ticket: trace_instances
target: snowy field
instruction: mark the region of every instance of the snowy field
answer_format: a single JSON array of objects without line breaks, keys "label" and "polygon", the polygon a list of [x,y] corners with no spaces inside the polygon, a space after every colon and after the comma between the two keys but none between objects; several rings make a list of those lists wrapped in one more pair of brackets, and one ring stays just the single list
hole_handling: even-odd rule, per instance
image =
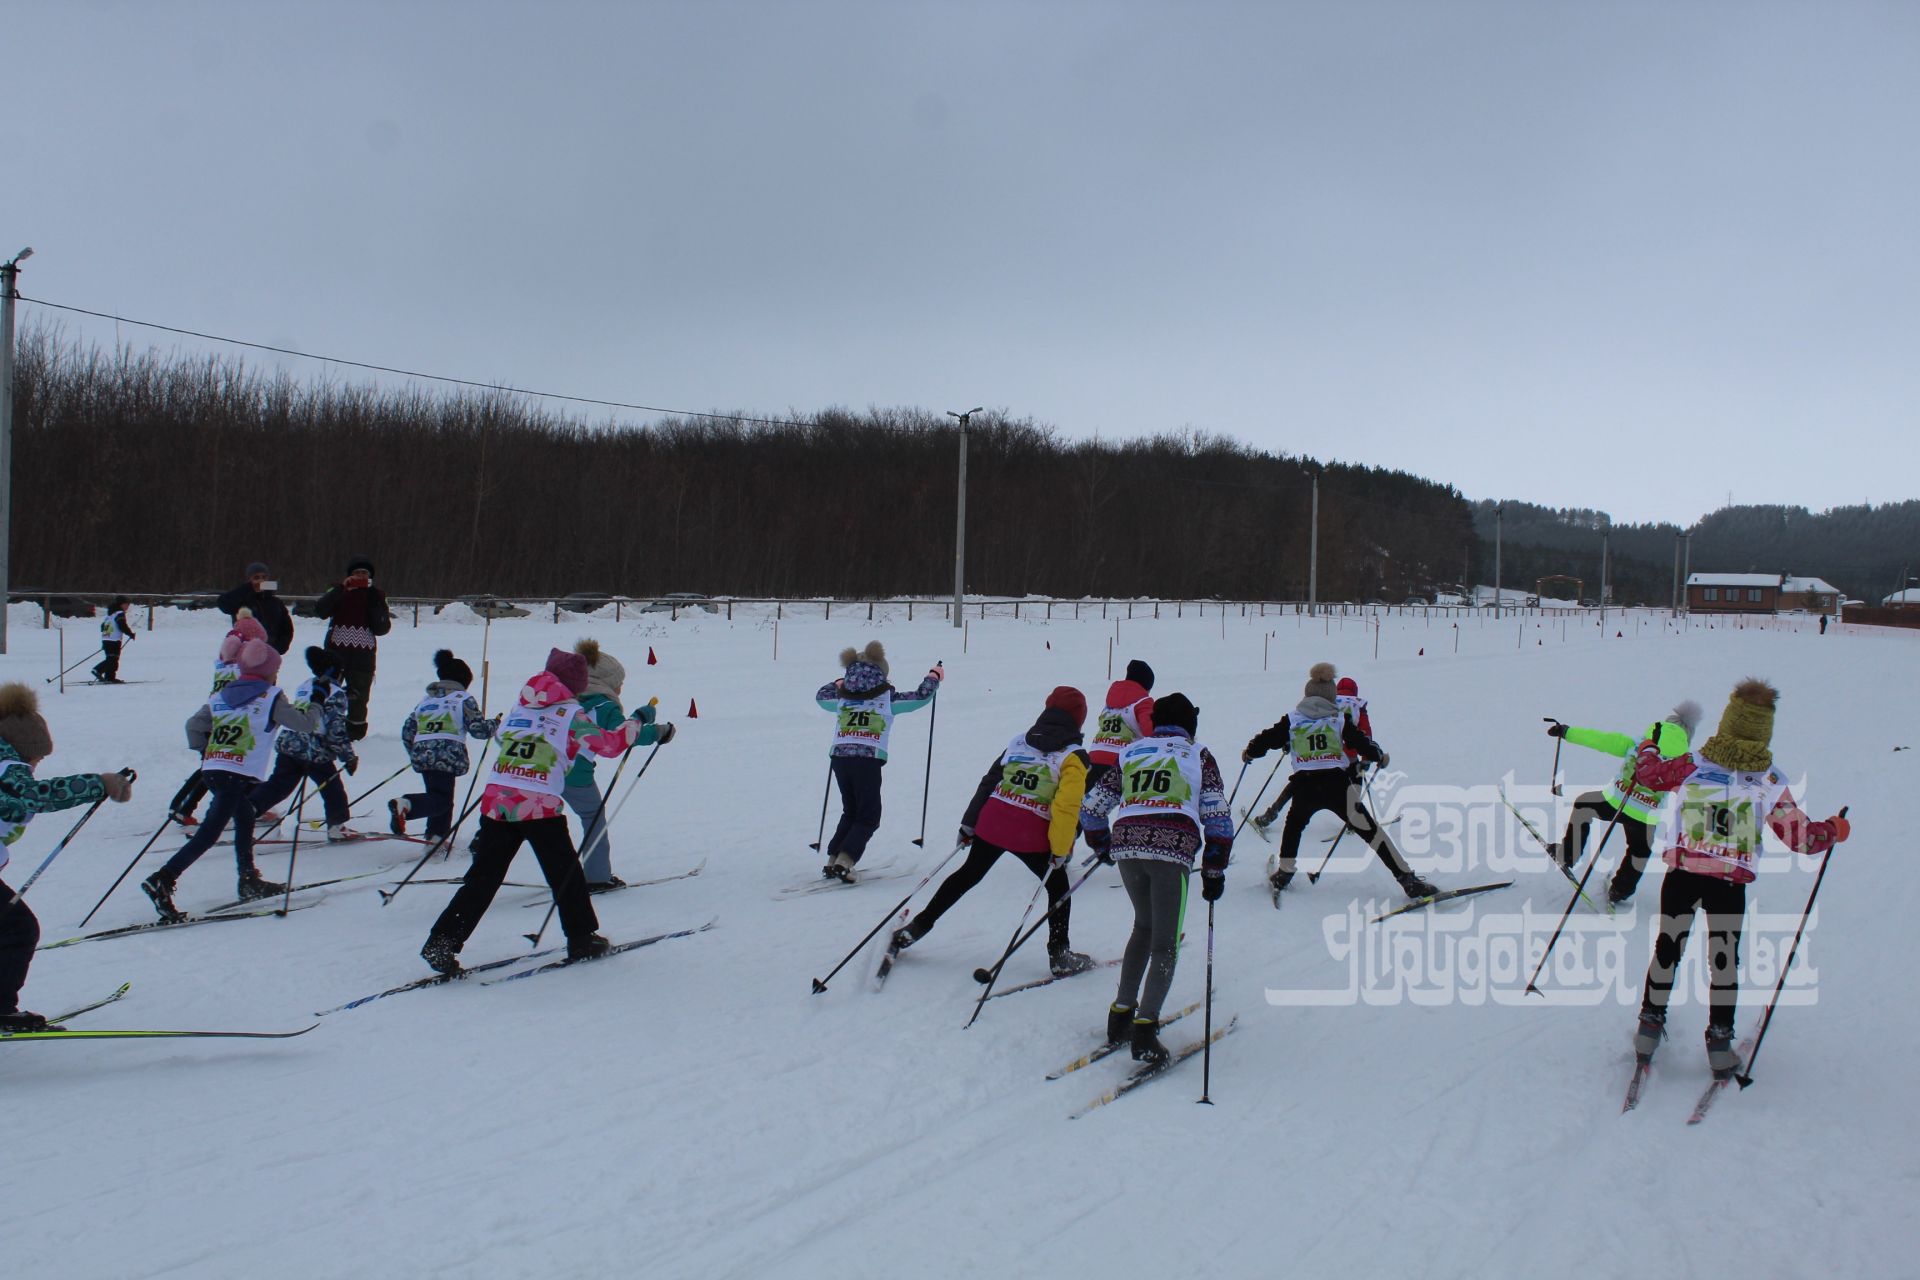
[{"label": "snowy field", "polygon": [[[1511,889],[1370,926],[1367,917],[1400,900],[1385,870],[1349,837],[1326,877],[1273,910],[1261,879],[1268,844],[1245,832],[1217,912],[1214,1025],[1240,1019],[1212,1056],[1212,1107],[1199,1107],[1199,1059],[1082,1120],[1067,1117],[1125,1074],[1124,1055],[1052,1083],[1044,1074],[1094,1046],[1112,990],[1111,968],[992,1002],[969,1031],[974,968],[997,957],[1034,883],[1005,861],[872,991],[868,953],[815,996],[808,990],[918,877],[781,899],[781,887],[811,880],[830,720],[810,700],[842,646],[883,638],[901,686],[944,658],[925,849],[916,849],[930,716],[900,718],[871,863],[924,872],[942,857],[979,772],[1060,682],[1103,696],[1113,620],[975,619],[963,639],[937,615],[784,619],[745,616],[497,622],[489,629],[493,709],[558,645],[590,633],[629,667],[628,705],[652,696],[680,727],[614,824],[615,869],[627,879],[669,875],[708,860],[700,876],[595,900],[613,940],[719,921],[713,931],[521,983],[435,987],[330,1016],[299,1040],[25,1043],[0,1047],[9,1125],[0,1218],[9,1274],[25,1277],[429,1276],[896,1277],[984,1275],[1893,1277],[1915,1275],[1920,1168],[1910,1091],[1920,1020],[1905,980],[1920,897],[1901,811],[1916,789],[1918,634],[1672,625],[1656,613],[1581,622],[1467,622],[1391,617],[1383,626],[1193,612],[1119,624],[1113,669],[1138,656],[1201,706],[1200,733],[1232,780],[1244,741],[1293,706],[1309,663],[1327,657],[1359,681],[1396,776],[1377,784],[1420,869],[1447,886],[1517,877]],[[1840,848],[1750,1090],[1726,1095],[1701,1127],[1683,1123],[1706,1078],[1700,1003],[1677,993],[1670,1041],[1636,1113],[1619,1112],[1658,869],[1619,919],[1580,913],[1541,1000],[1519,994],[1568,889],[1497,804],[1502,778],[1545,819],[1551,746],[1541,716],[1633,732],[1686,696],[1717,714],[1734,679],[1752,673],[1782,688],[1775,752],[1815,817],[1850,804],[1855,837]],[[129,998],[75,1026],[294,1029],[347,1000],[428,973],[416,954],[450,887],[410,887],[384,910],[370,878],[309,894],[324,904],[292,915],[89,943],[39,955],[23,1003],[51,1014],[133,982]],[[123,660],[127,687],[51,689],[56,635],[18,605],[0,675],[40,687],[58,749],[41,774],[133,765],[141,775],[132,804],[107,806],[29,895],[48,940],[64,938],[155,827],[191,763],[180,725],[203,697],[221,618],[164,611]],[[480,668],[478,621],[404,618],[384,642],[357,792],[404,763],[398,730],[444,644]],[[1764,999],[1818,863],[1775,850],[1756,888],[1745,996]],[[1120,955],[1131,913],[1105,868],[1074,898],[1074,944],[1103,961]],[[507,888],[465,951],[469,964],[524,949],[542,893]],[[302,846],[300,880],[407,864],[417,845]],[[1196,894],[1170,1009],[1202,997],[1207,919]],[[231,898],[231,855],[217,847],[181,880],[187,910]],[[72,823],[51,814],[13,848],[17,886]],[[1566,796],[1604,779],[1610,760],[1568,748]],[[131,877],[90,928],[150,918]],[[1045,974],[1037,940],[1008,964],[1007,984]],[[281,684],[291,689],[319,624],[304,619]],[[93,645],[94,622],[69,622],[69,660]],[[360,826],[381,830],[388,789],[360,806]],[[1199,1035],[1198,1015],[1166,1033],[1176,1047]],[[1268,762],[1248,771],[1240,804],[1265,780]],[[179,844],[169,831],[136,876]],[[284,845],[260,866],[282,879]],[[527,853],[512,878],[539,879]]]}]

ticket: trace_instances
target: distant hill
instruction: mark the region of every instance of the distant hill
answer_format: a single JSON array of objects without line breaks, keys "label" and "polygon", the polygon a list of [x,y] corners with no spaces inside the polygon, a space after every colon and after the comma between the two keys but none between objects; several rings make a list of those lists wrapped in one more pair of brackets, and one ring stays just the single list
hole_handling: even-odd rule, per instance
[{"label": "distant hill", "polygon": [[[1814,513],[1802,507],[1759,505],[1729,506],[1704,517],[1694,529],[1689,563],[1693,572],[1780,572],[1825,578],[1848,595],[1873,601],[1900,587],[1903,573],[1920,572],[1920,500],[1874,506],[1847,506]],[[1670,600],[1675,541],[1682,528],[1671,523],[1615,524],[1605,512],[1589,509],[1557,509],[1508,500],[1503,523],[1503,578],[1509,586],[1528,585],[1537,577],[1561,573],[1582,578],[1586,596],[1598,598],[1602,533],[1609,535],[1613,562],[1614,599],[1621,602],[1663,604]],[[1483,500],[1474,504],[1474,520],[1485,564],[1492,565],[1496,503]]]}]

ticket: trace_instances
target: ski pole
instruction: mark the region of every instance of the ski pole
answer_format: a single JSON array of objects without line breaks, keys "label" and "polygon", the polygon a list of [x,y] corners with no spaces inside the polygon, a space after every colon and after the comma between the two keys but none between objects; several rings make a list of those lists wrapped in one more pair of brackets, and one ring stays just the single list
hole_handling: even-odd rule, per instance
[{"label": "ski pole", "polygon": [[105,650],[97,647],[93,652],[57,673],[56,676],[47,678],[44,683],[51,684]]},{"label": "ski pole", "polygon": [[463,802],[462,810],[454,823],[450,828],[442,844],[446,856],[450,858],[454,841],[465,818],[472,810],[475,790],[478,786],[485,762],[487,750],[497,746],[497,736],[489,741],[489,747],[482,751],[481,758],[475,769]]},{"label": "ski pole", "polygon": [[[566,877],[557,889],[552,889],[552,901],[538,929],[530,934],[525,934],[532,946],[537,948],[557,909],[559,893],[570,887],[573,877],[580,874],[593,842],[607,828],[607,808],[606,797],[610,797],[618,783],[620,776],[638,743],[637,735],[623,752],[610,781],[594,823],[590,823],[584,831],[579,859],[569,869]],[[663,743],[656,742],[635,780],[644,775],[646,768]]]},{"label": "ski pole", "polygon": [[[929,737],[925,773],[923,780],[923,802],[920,835],[911,842],[917,847],[924,847],[924,841],[930,791],[930,777],[935,725],[937,720],[938,690],[937,686],[930,706],[929,729]],[[940,660],[936,659],[936,667]]]},{"label": "ski pole", "polygon": [[[277,914],[282,918],[286,918],[290,912],[290,899],[294,884],[294,878],[301,832],[301,824],[296,820],[293,829],[289,866],[283,894],[283,906]],[[296,816],[306,801],[306,790],[307,780],[304,776],[301,781],[295,798],[297,802],[292,812]]]},{"label": "ski pole", "polygon": [[[103,795],[100,800],[94,802],[61,840],[47,857],[15,892],[16,898],[23,898],[30,887],[61,853],[105,802],[107,797]],[[130,783],[136,779],[135,770],[123,769],[120,774]]]},{"label": "ski pole", "polygon": [[1625,807],[1617,807],[1587,868],[1578,882],[1537,966],[1525,989],[1525,993],[1544,995],[1535,984],[1577,903],[1583,895],[1586,882],[1599,863],[1609,838],[1617,826]]},{"label": "ski pole", "polygon": [[163,820],[160,826],[144,845],[127,866],[80,923],[80,927],[85,927],[111,894],[116,890],[145,854],[156,842],[172,821],[172,815],[168,814]]},{"label": "ski pole", "polygon": [[1227,799],[1227,805],[1230,812],[1239,788],[1250,766],[1251,760],[1243,760],[1242,768],[1239,773]]},{"label": "ski pole", "polygon": [[832,757],[829,757],[829,768],[825,785],[823,789],[819,828],[816,840],[809,847],[816,851],[821,849],[824,838],[824,824],[833,783]]},{"label": "ski pole", "polygon": [[1240,822],[1234,829],[1234,836],[1236,840],[1252,814],[1257,807],[1267,788],[1275,777],[1281,764],[1286,759],[1283,752],[1277,760],[1276,764],[1251,801]]},{"label": "ski pole", "polygon": [[[263,830],[256,832],[254,839],[258,841],[265,839],[290,819],[294,820],[296,831],[301,824],[299,815],[305,804],[312,797],[305,792],[307,779],[303,777],[295,799],[296,803],[284,814]],[[338,776],[339,769],[337,765],[315,790],[314,794]]]},{"label": "ski pole", "polygon": [[[1787,960],[1781,971],[1775,990],[1769,1000],[1753,1049],[1745,1065],[1745,1070],[1734,1077],[1742,1090],[1752,1084],[1752,1068],[1770,1024],[1770,1020],[1794,960],[1803,932],[1829,863],[1832,851],[1831,846],[1824,856],[1792,942]],[[1839,816],[1845,818],[1848,808],[1842,807]]]},{"label": "ski pole", "polygon": [[348,803],[349,809],[358,804],[399,777],[410,768],[410,764],[403,764],[401,767],[359,795],[351,798]]},{"label": "ski pole", "polygon": [[1211,1016],[1213,990],[1214,924],[1214,901],[1208,900],[1208,919],[1203,1054],[1203,1092],[1198,1104],[1213,1105],[1210,1098]]},{"label": "ski pole", "polygon": [[976,970],[974,976],[976,980],[985,983],[982,993],[966,1026],[970,1027],[978,1017],[985,1002],[992,994],[993,985],[1006,962],[1032,934],[1049,921],[1054,911],[1068,900],[1100,868],[1098,863],[1070,887],[1059,903],[1052,904],[1042,916],[1010,945],[991,971]]},{"label": "ski pole", "polygon": [[[1558,768],[1561,755],[1561,750],[1565,740],[1563,735],[1555,735],[1555,744],[1553,760],[1550,775],[1550,794],[1559,798],[1562,794],[1562,788]],[[1558,724],[1552,717],[1545,717],[1545,721],[1550,724]]]},{"label": "ski pole", "polygon": [[460,824],[479,802],[471,798],[473,789],[471,785],[468,794],[469,798],[465,808],[446,834],[432,844],[398,885],[391,891],[379,890],[383,908],[408,884],[432,857],[444,847],[449,845]]},{"label": "ski pole", "polygon": [[827,991],[827,985],[892,919],[895,914],[904,909],[915,895],[929,883],[952,859],[964,845],[958,842],[945,858],[924,876],[911,892],[882,917],[880,923],[867,933],[853,949],[823,978],[817,978],[812,980],[812,993],[817,994]]}]

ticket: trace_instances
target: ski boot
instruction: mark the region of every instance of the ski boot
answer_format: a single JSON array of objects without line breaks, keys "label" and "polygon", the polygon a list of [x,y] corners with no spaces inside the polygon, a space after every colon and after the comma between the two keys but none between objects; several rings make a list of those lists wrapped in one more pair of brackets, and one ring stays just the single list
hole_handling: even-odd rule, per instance
[{"label": "ski boot", "polygon": [[329,843],[347,842],[361,838],[360,833],[342,823],[328,825],[326,831],[326,838]]},{"label": "ski boot", "polygon": [[616,875],[609,875],[606,880],[590,882],[586,887],[589,894],[596,894],[608,892],[617,889],[627,887],[627,883]]},{"label": "ski boot", "polygon": [[1399,879],[1399,886],[1410,900],[1425,898],[1436,894],[1441,891],[1435,884],[1421,877],[1416,873],[1409,871],[1405,876]]},{"label": "ski boot", "polygon": [[283,816],[279,811],[270,809],[256,815],[255,821],[257,827],[264,827],[278,824],[283,821]]},{"label": "ski boot", "polygon": [[64,1027],[50,1023],[44,1015],[24,1010],[0,1015],[0,1034],[11,1033],[28,1033],[50,1031],[64,1031]]},{"label": "ski boot", "polygon": [[1739,1057],[1734,1048],[1734,1028],[1727,1024],[1714,1024],[1708,1026],[1705,1033],[1707,1055],[1714,1080],[1724,1080],[1730,1078],[1741,1065]]},{"label": "ski boot", "polygon": [[1610,909],[1616,908],[1629,902],[1633,898],[1634,890],[1630,888],[1624,889],[1617,885],[1610,883],[1607,892],[1607,904]]},{"label": "ski boot", "polygon": [[855,880],[854,869],[855,863],[851,855],[843,852],[835,854],[829,862],[822,867],[822,877],[841,880],[851,885]]},{"label": "ski boot", "polygon": [[1650,1062],[1658,1046],[1666,1034],[1665,1026],[1666,1014],[1664,1010],[1642,1009],[1632,1044],[1638,1062]]},{"label": "ski boot", "polygon": [[1157,1067],[1166,1064],[1170,1059],[1170,1053],[1157,1037],[1158,1021],[1153,1019],[1135,1017],[1131,1023],[1131,1056],[1133,1060],[1143,1063],[1150,1067]]},{"label": "ski boot", "polygon": [[1133,1006],[1124,1006],[1117,1003],[1110,1005],[1107,1016],[1106,1034],[1107,1043],[1120,1044],[1128,1041],[1131,1035],[1134,1012]]},{"label": "ski boot", "polygon": [[175,810],[169,813],[170,820],[184,828],[191,828],[198,825],[198,820],[191,812]]},{"label": "ski boot", "polygon": [[1266,876],[1270,889],[1276,896],[1287,888],[1294,875],[1294,870],[1283,869],[1281,865],[1280,854],[1274,853],[1267,859]]},{"label": "ski boot", "polygon": [[568,940],[566,958],[568,962],[593,959],[607,954],[612,948],[611,941],[597,933],[590,933],[581,938]]},{"label": "ski boot", "polygon": [[1251,825],[1257,834],[1264,839],[1268,838],[1268,833],[1273,821],[1264,815],[1256,815],[1251,820]]},{"label": "ski boot", "polygon": [[896,954],[909,948],[924,935],[924,931],[918,928],[918,919],[894,931],[889,940],[889,946]]},{"label": "ski boot", "polygon": [[1049,949],[1049,963],[1051,975],[1056,978],[1068,977],[1095,968],[1095,964],[1087,954],[1073,951],[1064,945],[1058,949]]},{"label": "ski boot", "polygon": [[140,887],[153,904],[162,922],[172,924],[186,919],[186,914],[177,908],[172,897],[174,882],[166,877],[163,872],[156,872],[142,881]]},{"label": "ski boot", "polygon": [[403,836],[407,834],[406,825],[410,809],[406,800],[401,797],[388,801],[389,816],[389,829],[395,836]]},{"label": "ski boot", "polygon": [[254,901],[283,895],[287,890],[287,884],[274,882],[264,879],[256,869],[250,868],[240,876],[237,884],[236,895],[241,901]]},{"label": "ski boot", "polygon": [[431,968],[441,975],[450,976],[459,974],[464,971],[458,960],[460,944],[449,936],[432,934],[421,949],[421,956]]}]

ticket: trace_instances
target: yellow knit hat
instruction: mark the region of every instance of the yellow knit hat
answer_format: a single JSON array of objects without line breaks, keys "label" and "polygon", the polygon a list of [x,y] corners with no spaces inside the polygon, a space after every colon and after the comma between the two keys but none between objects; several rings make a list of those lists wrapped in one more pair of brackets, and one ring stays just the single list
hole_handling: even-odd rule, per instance
[{"label": "yellow knit hat", "polygon": [[1778,691],[1764,680],[1749,677],[1736,685],[1721,716],[1717,731],[1699,750],[1703,758],[1727,768],[1745,772],[1761,772],[1770,768],[1772,761],[1770,749]]}]

